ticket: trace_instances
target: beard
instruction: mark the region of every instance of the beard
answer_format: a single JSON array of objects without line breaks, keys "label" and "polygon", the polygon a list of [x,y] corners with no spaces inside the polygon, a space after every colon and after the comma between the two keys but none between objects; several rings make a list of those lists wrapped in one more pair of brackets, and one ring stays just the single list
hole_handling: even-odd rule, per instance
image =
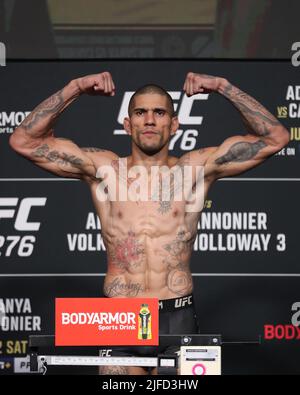
[{"label": "beard", "polygon": [[163,140],[163,136],[159,134],[159,135],[149,140],[146,140],[146,138],[142,136],[142,133],[139,133],[136,138],[137,139],[133,139],[134,142],[142,152],[148,155],[154,155],[160,151],[165,145],[169,143],[170,138],[165,143]]}]

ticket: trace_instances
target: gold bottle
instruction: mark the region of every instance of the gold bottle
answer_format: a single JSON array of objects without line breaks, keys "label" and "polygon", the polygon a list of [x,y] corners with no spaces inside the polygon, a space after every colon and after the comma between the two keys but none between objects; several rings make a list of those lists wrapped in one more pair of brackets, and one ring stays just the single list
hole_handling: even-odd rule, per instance
[{"label": "gold bottle", "polygon": [[142,339],[144,340],[148,339],[152,339],[151,318],[151,313],[149,309],[148,304],[142,304],[138,318],[138,339]]}]

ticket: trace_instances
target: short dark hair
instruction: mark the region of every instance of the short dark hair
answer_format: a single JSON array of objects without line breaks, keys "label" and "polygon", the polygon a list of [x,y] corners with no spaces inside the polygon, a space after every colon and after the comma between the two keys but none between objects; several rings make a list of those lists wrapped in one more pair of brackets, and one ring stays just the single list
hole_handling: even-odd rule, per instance
[{"label": "short dark hair", "polygon": [[167,106],[171,116],[175,116],[174,105],[173,100],[169,93],[163,88],[158,85],[154,84],[148,84],[143,86],[136,90],[134,94],[132,96],[129,102],[128,111],[129,116],[131,116],[133,109],[134,105],[134,101],[137,96],[144,94],[158,94],[167,98]]}]

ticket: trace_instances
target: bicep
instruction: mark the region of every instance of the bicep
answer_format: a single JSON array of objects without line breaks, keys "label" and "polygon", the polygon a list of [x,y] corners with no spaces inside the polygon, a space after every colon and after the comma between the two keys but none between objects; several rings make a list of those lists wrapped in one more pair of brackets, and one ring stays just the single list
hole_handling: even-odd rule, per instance
[{"label": "bicep", "polygon": [[267,144],[266,140],[250,135],[244,136],[236,136],[226,139],[210,156],[207,161],[206,164],[207,171],[214,174],[216,178],[228,177],[240,174],[255,167],[274,154],[280,149],[276,146]]},{"label": "bicep", "polygon": [[77,178],[94,177],[95,175],[95,168],[92,161],[86,153],[70,140],[52,137],[48,137],[45,139],[41,139],[23,147],[25,148],[19,152],[22,155],[33,162],[40,167],[56,175],[63,177]]}]

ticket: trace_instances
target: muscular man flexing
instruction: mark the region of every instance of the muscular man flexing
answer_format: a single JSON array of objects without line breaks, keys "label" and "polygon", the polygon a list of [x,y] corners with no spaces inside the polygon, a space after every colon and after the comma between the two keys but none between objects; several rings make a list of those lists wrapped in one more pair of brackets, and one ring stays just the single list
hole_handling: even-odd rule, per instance
[{"label": "muscular man flexing", "polygon": [[[121,161],[117,154],[100,148],[79,148],[74,142],[54,136],[53,128],[57,119],[66,107],[82,94],[114,96],[115,87],[110,73],[104,72],[72,80],[62,89],[37,106],[10,137],[10,145],[17,152],[41,167],[59,176],[83,179],[88,183],[101,224],[103,238],[106,246],[108,267],[104,285],[104,294],[108,297],[157,297],[160,301],[160,333],[195,333],[199,331],[192,301],[192,278],[189,267],[189,263],[201,210],[190,212],[186,210],[188,201],[175,199],[174,189],[170,191],[170,199],[165,199],[156,191],[159,198],[144,200],[140,198],[124,201],[99,198],[99,183],[106,179],[105,170],[109,166],[113,168],[128,190],[133,182],[140,177],[140,182],[148,183],[151,179],[129,171],[141,165],[149,175],[153,166],[182,169],[187,166],[204,168],[204,199],[212,183],[219,178],[237,175],[258,165],[284,147],[289,142],[289,132],[261,104],[223,78],[188,72],[183,88],[187,95],[215,92],[225,97],[237,108],[247,126],[248,134],[230,137],[217,147],[210,147],[189,152],[178,158],[169,156],[168,146],[171,138],[177,131],[179,124],[173,109],[172,99],[165,90],[155,85],[147,85],[135,92],[129,103],[128,116],[124,120],[124,128],[131,137],[132,153]],[[145,374],[145,370],[140,367],[101,367],[101,374]],[[187,297],[189,304],[183,307],[178,298]],[[109,194],[110,183],[103,193]],[[193,175],[193,188],[197,178]],[[164,176],[162,171],[160,178],[161,184]],[[144,353],[136,348],[133,352]]]}]

